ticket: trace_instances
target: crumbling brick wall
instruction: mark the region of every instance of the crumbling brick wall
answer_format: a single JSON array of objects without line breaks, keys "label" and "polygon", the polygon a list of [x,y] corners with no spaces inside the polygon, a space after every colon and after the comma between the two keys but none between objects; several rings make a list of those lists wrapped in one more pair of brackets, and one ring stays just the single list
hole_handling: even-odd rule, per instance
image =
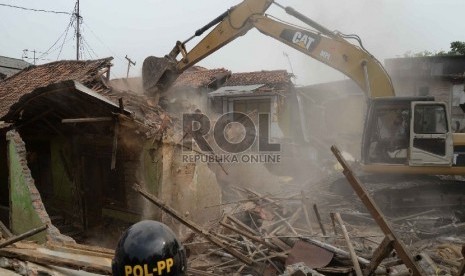
[{"label": "crumbling brick wall", "polygon": [[14,234],[19,234],[46,224],[48,226],[47,230],[41,233],[34,235],[31,239],[35,240],[39,242],[44,242],[49,240],[56,241],[73,241],[72,239],[61,234],[57,228],[53,226],[44,206],[39,193],[35,185],[29,169],[27,165],[26,152],[25,144],[17,131],[12,131],[7,132],[8,150],[9,176],[10,198],[10,221],[11,229]]}]

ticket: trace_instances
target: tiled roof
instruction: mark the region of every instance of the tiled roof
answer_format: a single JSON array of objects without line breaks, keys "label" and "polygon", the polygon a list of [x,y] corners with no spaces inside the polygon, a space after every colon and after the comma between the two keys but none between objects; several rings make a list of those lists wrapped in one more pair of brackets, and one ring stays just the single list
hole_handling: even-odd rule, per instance
[{"label": "tiled roof", "polygon": [[230,78],[224,83],[224,86],[254,85],[255,84],[264,84],[268,86],[279,85],[286,85],[291,83],[291,75],[285,70],[274,70],[272,71],[263,71],[240,73],[236,73],[232,74]]},{"label": "tiled roof", "polygon": [[181,88],[185,87],[194,88],[207,87],[211,83],[216,81],[220,78],[224,78],[226,76],[230,76],[231,72],[223,68],[219,69],[205,70],[200,67],[196,67],[195,70],[189,70],[180,75],[176,81],[173,85],[173,88]]},{"label": "tiled roof", "polygon": [[37,66],[31,66],[12,76],[0,82],[0,118],[4,116],[8,111],[11,105],[17,102],[22,96],[31,92],[38,88],[47,86],[51,84],[69,80],[75,80],[94,90],[99,90],[103,89],[100,77],[101,70],[110,66],[111,57],[103,59],[87,61],[59,61]]}]

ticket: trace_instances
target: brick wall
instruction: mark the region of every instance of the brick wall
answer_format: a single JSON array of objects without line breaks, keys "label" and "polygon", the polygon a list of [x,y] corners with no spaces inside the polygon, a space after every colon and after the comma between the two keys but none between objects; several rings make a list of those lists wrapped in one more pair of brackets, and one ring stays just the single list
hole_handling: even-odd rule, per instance
[{"label": "brick wall", "polygon": [[14,130],[7,133],[8,149],[9,175],[10,199],[10,228],[14,234],[19,234],[41,226],[46,224],[48,227],[46,231],[35,235],[30,238],[39,242],[44,242],[48,240],[55,241],[68,241],[73,242],[72,239],[61,234],[57,228],[53,226],[44,206],[39,193],[35,185],[29,169],[27,165],[26,152],[25,144],[18,133]]}]

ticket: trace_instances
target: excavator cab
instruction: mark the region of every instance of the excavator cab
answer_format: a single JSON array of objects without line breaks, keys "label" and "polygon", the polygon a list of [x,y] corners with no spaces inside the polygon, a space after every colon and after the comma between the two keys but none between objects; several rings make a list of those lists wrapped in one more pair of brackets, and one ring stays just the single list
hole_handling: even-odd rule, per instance
[{"label": "excavator cab", "polygon": [[371,100],[369,106],[362,145],[362,159],[365,164],[391,164],[415,166],[451,166],[453,158],[453,149],[452,136],[449,117],[446,103],[434,102],[433,97],[403,97],[401,98],[380,98]]},{"label": "excavator cab", "polygon": [[409,161],[409,165],[414,166],[434,166],[438,165],[451,166],[453,159],[453,145],[450,121],[448,117],[447,107],[445,103],[436,102],[432,103],[428,102],[419,102],[413,101],[411,104],[412,115],[411,117],[409,149],[410,147]]}]

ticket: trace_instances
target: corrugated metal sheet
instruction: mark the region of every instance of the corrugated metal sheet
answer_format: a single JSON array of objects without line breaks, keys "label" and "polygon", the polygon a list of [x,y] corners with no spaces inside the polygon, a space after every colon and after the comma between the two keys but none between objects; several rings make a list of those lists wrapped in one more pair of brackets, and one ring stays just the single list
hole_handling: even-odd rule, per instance
[{"label": "corrugated metal sheet", "polygon": [[228,96],[240,95],[244,95],[253,94],[255,90],[256,90],[266,85],[264,84],[253,84],[255,85],[250,85],[230,86],[224,86],[210,93],[209,92],[209,97]]},{"label": "corrugated metal sheet", "polygon": [[0,72],[8,77],[31,65],[31,64],[23,60],[8,57],[0,56]]}]

